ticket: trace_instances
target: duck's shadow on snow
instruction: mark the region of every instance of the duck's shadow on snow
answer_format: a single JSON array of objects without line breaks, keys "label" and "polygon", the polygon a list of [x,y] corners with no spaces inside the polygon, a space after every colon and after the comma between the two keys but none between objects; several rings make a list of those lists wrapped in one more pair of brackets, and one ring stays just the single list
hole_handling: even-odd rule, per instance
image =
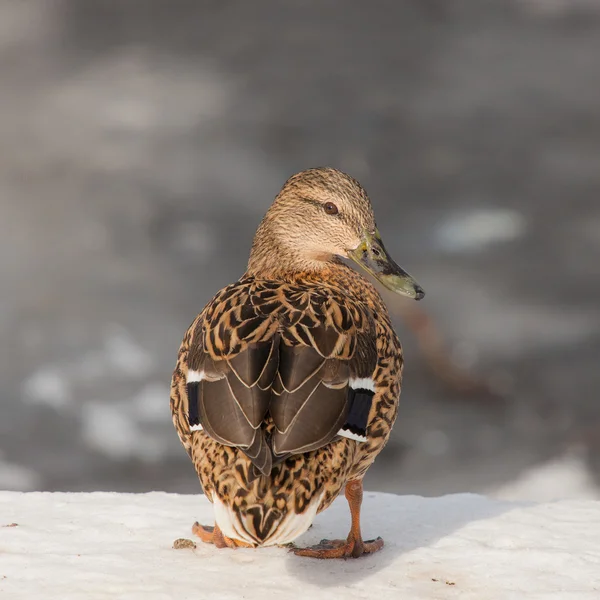
[{"label": "duck's shadow on snow", "polygon": [[[330,587],[349,584],[373,575],[395,561],[399,556],[429,545],[474,521],[489,519],[511,509],[514,505],[485,499],[473,494],[459,494],[442,498],[428,498],[382,494],[365,493],[361,515],[363,538],[370,539],[380,536],[385,540],[385,547],[376,554],[364,556],[358,559],[324,560],[300,557],[290,553],[286,562],[287,569],[293,577],[318,587]],[[327,510],[317,517],[312,528],[295,542],[299,547],[317,544],[321,539],[345,538],[350,528],[349,510],[342,496]]]}]

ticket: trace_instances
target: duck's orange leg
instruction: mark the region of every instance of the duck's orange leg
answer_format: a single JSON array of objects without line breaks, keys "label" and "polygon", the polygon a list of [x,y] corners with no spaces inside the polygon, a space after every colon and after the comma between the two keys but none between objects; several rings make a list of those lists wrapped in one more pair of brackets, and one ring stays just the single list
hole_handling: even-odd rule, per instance
[{"label": "duck's orange leg", "polygon": [[217,525],[213,527],[209,526],[204,526],[196,522],[192,527],[192,533],[199,537],[202,542],[213,544],[218,548],[224,548],[253,547],[253,546],[245,542],[227,537],[225,536]]},{"label": "duck's orange leg", "polygon": [[351,515],[351,530],[346,540],[323,540],[315,546],[304,548],[294,548],[290,551],[297,555],[322,559],[337,558],[358,558],[364,554],[376,552],[385,546],[381,536],[374,540],[363,541],[360,526],[360,511],[363,495],[362,481],[354,480],[347,483],[345,489],[345,496],[349,504]]}]

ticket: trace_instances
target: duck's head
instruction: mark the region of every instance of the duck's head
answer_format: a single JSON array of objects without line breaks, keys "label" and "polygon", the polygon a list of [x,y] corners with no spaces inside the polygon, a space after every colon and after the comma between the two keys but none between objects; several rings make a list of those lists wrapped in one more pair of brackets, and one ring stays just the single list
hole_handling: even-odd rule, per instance
[{"label": "duck's head", "polygon": [[369,198],[359,182],[346,174],[332,168],[315,168],[295,174],[286,182],[258,228],[250,257],[248,271],[255,274],[272,275],[298,271],[317,271],[326,267],[327,263],[340,261],[338,257],[349,258],[371,274],[387,288],[395,292],[419,300],[425,295],[421,286],[392,259],[385,248],[377,227]]}]

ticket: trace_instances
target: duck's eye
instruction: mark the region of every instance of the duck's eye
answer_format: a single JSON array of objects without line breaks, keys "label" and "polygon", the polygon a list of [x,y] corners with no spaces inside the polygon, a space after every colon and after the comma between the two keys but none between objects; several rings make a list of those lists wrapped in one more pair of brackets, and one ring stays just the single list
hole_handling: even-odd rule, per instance
[{"label": "duck's eye", "polygon": [[335,215],[339,212],[338,208],[335,204],[331,202],[328,202],[324,204],[324,209],[327,214],[331,215]]}]

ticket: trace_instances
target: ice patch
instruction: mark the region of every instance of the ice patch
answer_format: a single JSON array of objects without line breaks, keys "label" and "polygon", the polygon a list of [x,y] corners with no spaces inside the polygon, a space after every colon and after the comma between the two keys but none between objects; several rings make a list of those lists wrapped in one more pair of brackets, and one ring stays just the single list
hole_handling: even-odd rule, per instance
[{"label": "ice patch", "polygon": [[36,489],[40,483],[40,479],[38,474],[26,468],[9,462],[2,459],[2,455],[0,453],[0,488],[7,490],[24,491],[28,491]]},{"label": "ice patch", "polygon": [[23,383],[22,390],[25,401],[32,404],[37,404],[46,405],[58,410],[64,409],[70,405],[72,401],[70,386],[68,381],[64,374],[56,367],[51,366],[47,366],[37,370]]},{"label": "ice patch", "polygon": [[[143,432],[134,419],[124,407],[122,403],[118,404],[105,404],[97,402],[92,402],[82,406],[82,435],[86,443],[92,448],[106,455],[115,460],[121,460],[131,458],[138,458],[152,463],[163,457],[166,451],[165,443],[157,436],[149,435]],[[163,401],[168,408],[168,395]]]},{"label": "ice patch", "polygon": [[490,489],[489,493],[492,497],[504,500],[523,500],[540,502],[569,499],[581,499],[600,500],[600,490],[596,485],[589,469],[586,464],[581,452],[574,448],[564,456],[539,466],[534,467],[525,471],[514,481],[503,486]]},{"label": "ice patch", "polygon": [[151,356],[139,345],[135,341],[132,337],[125,329],[115,327],[105,336],[105,352],[107,360],[110,366],[126,375],[131,376],[143,377],[149,373],[153,366],[153,361]]},{"label": "ice patch", "polygon": [[[121,377],[137,379],[147,378],[154,366],[154,361],[151,355],[140,346],[127,331],[114,325],[106,334],[102,348],[85,353],[78,357],[59,365],[48,364],[37,369],[23,382],[21,390],[25,401],[31,404],[46,405],[58,410],[73,409],[73,396],[77,395],[78,386],[102,383],[103,379]],[[157,417],[159,395],[168,398],[168,391],[163,385],[160,389],[150,386],[144,389],[147,396],[145,410],[147,415],[154,415],[146,418],[151,420]]]},{"label": "ice patch", "polygon": [[169,403],[170,391],[166,385],[158,383],[148,383],[132,400],[130,405],[133,410],[134,415],[140,422],[157,423],[162,423],[169,422],[171,418]]},{"label": "ice patch", "polygon": [[437,245],[442,249],[448,252],[464,252],[475,251],[495,243],[511,241],[525,234],[527,228],[524,216],[516,211],[504,209],[487,209],[473,211],[469,213],[461,213],[454,215],[439,227],[436,236]]}]

